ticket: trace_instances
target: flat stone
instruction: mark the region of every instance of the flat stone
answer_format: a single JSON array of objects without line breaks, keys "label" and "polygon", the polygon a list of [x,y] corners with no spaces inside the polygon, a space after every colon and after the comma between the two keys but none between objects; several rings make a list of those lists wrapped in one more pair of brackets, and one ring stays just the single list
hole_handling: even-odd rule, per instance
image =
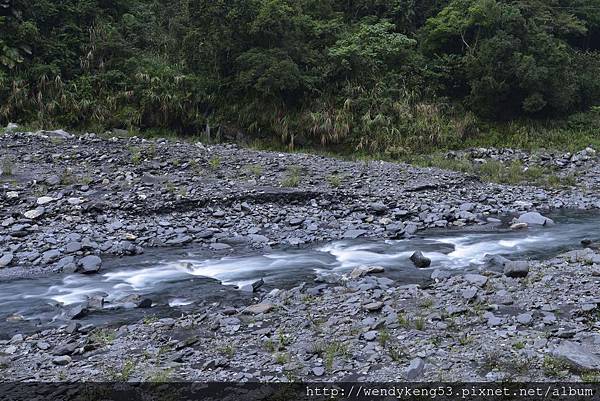
[{"label": "flat stone", "polygon": [[41,207],[38,207],[38,208],[31,210],[27,211],[23,213],[24,217],[28,218],[29,219],[36,219],[43,215],[45,212],[45,208]]},{"label": "flat stone", "polygon": [[383,307],[383,302],[372,302],[365,305],[364,304],[364,309],[370,312],[373,312],[381,310]]},{"label": "flat stone", "polygon": [[517,322],[523,325],[528,325],[533,321],[533,317],[531,314],[527,313],[523,313],[518,315],[517,314],[516,320],[517,318]]},{"label": "flat stone", "polygon": [[55,198],[47,196],[43,196],[43,197],[38,198],[36,202],[39,205],[44,205],[49,203],[55,201]]},{"label": "flat stone", "polygon": [[344,233],[343,238],[348,239],[355,239],[360,237],[366,234],[368,232],[364,230],[351,229],[353,230],[348,230]]},{"label": "flat stone", "polygon": [[487,277],[482,275],[476,274],[465,274],[464,277],[466,281],[477,286],[482,287],[487,283],[488,279]]},{"label": "flat stone", "polygon": [[260,303],[258,304],[250,305],[243,310],[242,313],[255,315],[267,313],[271,311],[271,310],[276,306],[270,303]]},{"label": "flat stone", "polygon": [[595,351],[571,341],[562,341],[559,346],[554,349],[552,353],[555,357],[560,358],[566,361],[575,369],[583,371],[593,371],[600,370],[600,356],[592,351]]}]

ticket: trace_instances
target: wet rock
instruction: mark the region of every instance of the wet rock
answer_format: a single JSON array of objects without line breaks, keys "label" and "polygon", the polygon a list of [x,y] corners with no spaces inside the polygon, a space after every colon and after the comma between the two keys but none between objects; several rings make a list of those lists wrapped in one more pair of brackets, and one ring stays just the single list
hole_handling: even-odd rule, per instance
[{"label": "wet rock", "polygon": [[264,281],[265,280],[261,279],[251,283],[240,286],[240,290],[246,292],[254,292],[258,291],[258,289],[264,285]]},{"label": "wet rock", "polygon": [[423,255],[421,251],[416,251],[411,255],[410,259],[414,264],[416,267],[421,268],[426,268],[430,266],[431,264],[431,259],[428,258]]},{"label": "wet rock", "polygon": [[96,273],[100,270],[102,263],[102,259],[95,255],[90,255],[83,258],[78,261],[77,266],[78,266],[77,271],[86,274],[92,274]]},{"label": "wet rock", "polygon": [[89,312],[88,308],[86,303],[86,305],[78,305],[73,307],[68,311],[67,316],[72,320],[77,320],[87,316],[88,312]]},{"label": "wet rock", "polygon": [[136,304],[137,308],[147,309],[152,307],[152,300],[149,298],[143,298]]}]

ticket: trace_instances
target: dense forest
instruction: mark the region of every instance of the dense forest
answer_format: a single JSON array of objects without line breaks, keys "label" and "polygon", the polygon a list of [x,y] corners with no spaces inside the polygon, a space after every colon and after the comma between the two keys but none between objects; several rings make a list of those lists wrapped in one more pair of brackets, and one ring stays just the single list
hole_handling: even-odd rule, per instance
[{"label": "dense forest", "polygon": [[600,132],[600,2],[594,0],[198,0],[0,0],[0,121],[84,129],[164,130],[189,135],[211,132],[223,135],[274,141],[291,147],[309,144],[381,153],[393,156],[436,147],[450,147],[491,133],[493,127],[505,126],[522,136],[543,135],[544,129],[526,130],[523,126],[555,126],[565,133],[592,129]]}]

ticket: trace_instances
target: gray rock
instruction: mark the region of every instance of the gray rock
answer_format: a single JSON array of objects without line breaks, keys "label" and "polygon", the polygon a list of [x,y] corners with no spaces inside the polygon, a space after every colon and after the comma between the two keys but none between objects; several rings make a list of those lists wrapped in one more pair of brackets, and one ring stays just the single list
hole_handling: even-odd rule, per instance
[{"label": "gray rock", "polygon": [[541,226],[553,225],[554,221],[536,212],[529,212],[523,214],[519,216],[518,221],[520,223],[525,223],[529,225],[543,225]]},{"label": "gray rock", "polygon": [[407,369],[406,374],[406,379],[410,381],[410,380],[414,380],[420,377],[424,371],[425,365],[424,361],[420,358],[416,358],[412,360],[411,360],[410,364]]},{"label": "gray rock", "polygon": [[242,313],[246,314],[250,314],[254,315],[266,313],[270,312],[270,311],[276,306],[270,303],[260,303],[258,304],[250,305],[243,310]]},{"label": "gray rock", "polygon": [[100,270],[102,263],[102,259],[95,255],[89,255],[79,260],[77,264],[78,269],[76,270],[84,274],[92,274],[96,273]]},{"label": "gray rock", "polygon": [[385,213],[388,209],[388,207],[384,204],[380,202],[373,202],[375,203],[371,203],[368,205],[368,209],[372,212],[376,214],[381,214]]},{"label": "gray rock", "polygon": [[529,263],[526,261],[511,261],[504,263],[504,273],[507,277],[516,278],[523,278],[527,276],[529,272]]},{"label": "gray rock", "polygon": [[518,315],[517,314],[516,320],[517,318],[517,322],[523,325],[529,325],[533,320],[533,318],[531,314],[527,313],[523,313]]},{"label": "gray rock", "polygon": [[464,289],[461,293],[461,295],[464,299],[469,300],[474,299],[477,295],[478,289],[474,287],[469,287],[471,288]]},{"label": "gray rock", "polygon": [[65,251],[67,254],[72,253],[74,253],[79,251],[82,249],[82,245],[80,242],[74,241],[73,242],[69,242],[65,247]]},{"label": "gray rock", "polygon": [[464,277],[466,281],[477,286],[482,287],[487,283],[488,279],[487,277],[479,274],[465,274]]},{"label": "gray rock", "polygon": [[382,309],[384,304],[382,303],[384,302],[372,302],[365,305],[364,304],[364,308],[366,311],[373,312],[378,311]]},{"label": "gray rock", "polygon": [[364,230],[351,229],[353,230],[348,230],[344,233],[343,238],[348,239],[355,239],[360,237],[366,234],[368,232]]},{"label": "gray rock", "polygon": [[595,350],[583,346],[577,343],[569,341],[562,341],[559,346],[554,349],[552,353],[555,357],[560,358],[566,361],[575,369],[583,371],[595,371],[600,370],[600,356],[594,352]]},{"label": "gray rock", "polygon": [[64,366],[70,364],[72,360],[70,356],[66,355],[62,355],[64,356],[60,356],[53,358],[52,363],[59,366]]},{"label": "gray rock", "polygon": [[320,377],[324,375],[325,371],[324,367],[318,366],[312,369],[313,374],[318,377]]},{"label": "gray rock", "polygon": [[45,212],[45,208],[43,207],[38,207],[38,208],[24,212],[23,214],[26,218],[31,219],[33,220],[38,218],[44,214]]},{"label": "gray rock", "polygon": [[62,255],[60,251],[55,249],[54,249],[46,251],[42,255],[42,263],[47,264],[52,263],[60,259],[61,255]]},{"label": "gray rock", "polygon": [[426,268],[430,266],[431,264],[431,259],[428,258],[423,255],[421,251],[416,251],[411,255],[410,259],[414,264],[416,267],[421,268]]},{"label": "gray rock", "polygon": [[364,333],[363,333],[362,337],[367,341],[374,341],[377,337],[377,331],[375,331],[371,330]]},{"label": "gray rock", "polygon": [[14,258],[14,257],[13,253],[4,253],[0,259],[0,268],[2,268],[10,265],[12,262]]}]

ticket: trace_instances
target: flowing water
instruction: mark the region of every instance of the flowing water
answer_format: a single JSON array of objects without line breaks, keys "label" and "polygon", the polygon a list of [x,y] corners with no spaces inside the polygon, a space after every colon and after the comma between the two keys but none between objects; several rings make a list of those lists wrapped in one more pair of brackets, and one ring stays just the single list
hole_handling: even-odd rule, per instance
[{"label": "flowing water", "polygon": [[[350,240],[338,241],[303,249],[283,249],[260,254],[250,254],[210,259],[195,249],[169,250],[151,250],[142,256],[107,260],[101,273],[96,275],[68,274],[0,282],[0,335],[5,336],[13,332],[60,324],[67,322],[69,306],[79,304],[96,295],[104,296],[106,303],[103,310],[94,312],[82,319],[83,324],[124,323],[150,313],[163,317],[176,315],[209,302],[235,303],[252,296],[234,288],[263,278],[266,288],[289,287],[331,272],[348,272],[360,265],[376,265],[385,267],[385,275],[402,283],[417,283],[427,279],[433,269],[439,268],[457,272],[476,269],[485,265],[489,255],[501,255],[514,259],[541,259],[553,256],[563,251],[580,247],[580,241],[585,238],[600,239],[600,215],[585,213],[569,213],[553,216],[557,225],[512,232],[504,227],[486,227],[430,232],[409,240]],[[154,306],[148,310],[133,309],[122,300],[135,295],[150,298]],[[416,269],[408,258],[417,249],[432,260],[431,269]]]}]

